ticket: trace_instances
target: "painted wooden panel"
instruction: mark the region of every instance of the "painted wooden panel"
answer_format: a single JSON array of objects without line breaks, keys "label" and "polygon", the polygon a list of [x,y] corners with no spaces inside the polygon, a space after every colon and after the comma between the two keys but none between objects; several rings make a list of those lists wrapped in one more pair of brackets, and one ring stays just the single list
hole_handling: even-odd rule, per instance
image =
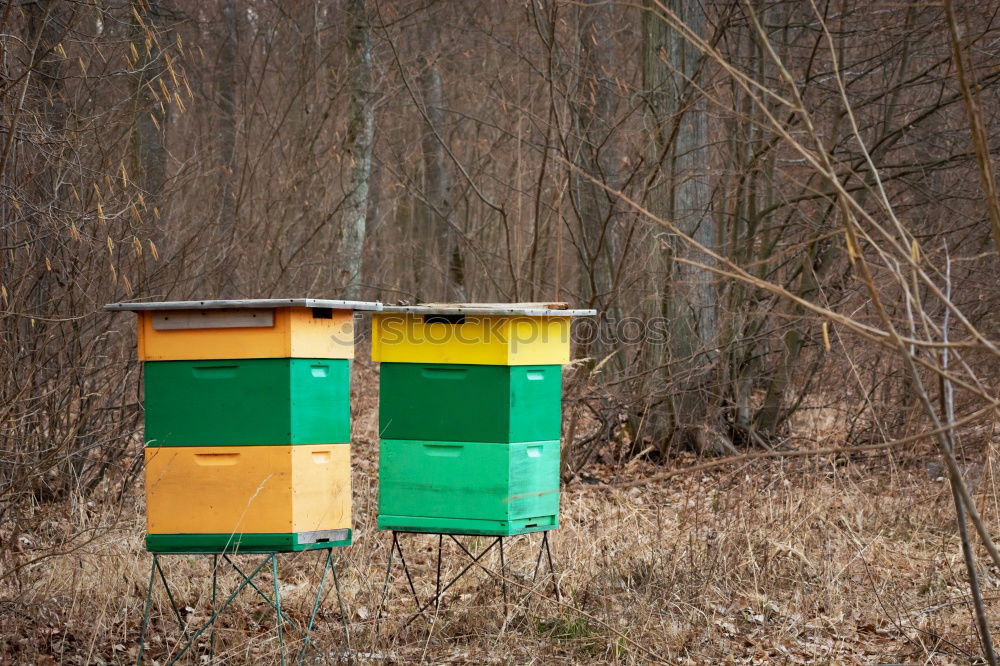
[{"label": "painted wooden panel", "polygon": [[396,440],[382,440],[380,447],[378,528],[391,530],[477,534],[508,535],[558,528],[559,480],[559,441],[503,443]]},{"label": "painted wooden panel", "polygon": [[[321,308],[290,307],[273,309],[273,326],[250,325],[245,327],[233,327],[228,319],[225,326],[215,328],[176,328],[158,329],[153,322],[163,314],[152,311],[138,311],[138,357],[143,361],[219,359],[286,358],[326,358],[353,359],[354,349],[353,313],[349,310],[333,310]],[[187,320],[204,317],[205,310],[170,310],[166,315]]]},{"label": "painted wooden panel", "polygon": [[149,448],[145,449],[146,475],[147,533],[152,534],[291,534],[350,528],[351,514],[350,446],[346,444],[239,447],[177,447]]},{"label": "painted wooden panel", "polygon": [[292,524],[295,532],[314,532],[330,529],[334,526],[342,528],[350,527],[352,499],[351,488],[350,445],[334,445],[319,447],[294,447],[295,453],[291,454],[293,484],[292,489]]},{"label": "painted wooden panel", "polygon": [[570,317],[545,317],[462,315],[417,315],[393,313],[389,314],[373,314],[372,359],[381,362],[467,364],[484,365],[552,365],[568,363],[570,350]]},{"label": "painted wooden panel", "polygon": [[256,553],[287,552],[347,546],[351,545],[352,529],[322,531],[318,533],[260,534],[171,534],[167,535],[151,534],[145,535],[146,551],[161,553]]},{"label": "painted wooden panel", "polygon": [[173,361],[147,362],[144,366],[145,405],[145,437],[150,446],[221,446],[337,443],[350,441],[350,361],[343,359],[235,359],[229,360]]},{"label": "painted wooden panel", "polygon": [[559,439],[561,426],[561,365],[516,366],[397,363],[383,363],[380,368],[379,419],[380,438],[397,439],[503,442],[515,442]]}]

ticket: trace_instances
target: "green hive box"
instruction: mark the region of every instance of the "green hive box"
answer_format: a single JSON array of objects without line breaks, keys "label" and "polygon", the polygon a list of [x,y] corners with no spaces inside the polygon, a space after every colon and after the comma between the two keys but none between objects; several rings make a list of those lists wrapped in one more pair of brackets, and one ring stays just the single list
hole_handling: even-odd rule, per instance
[{"label": "green hive box", "polygon": [[180,553],[191,554],[214,553],[253,553],[292,552],[315,549],[324,549],[351,545],[351,529],[332,530],[327,533],[285,534],[168,534],[146,535],[146,551],[157,553]]},{"label": "green hive box", "polygon": [[145,409],[145,437],[149,446],[222,446],[350,443],[350,368],[347,359],[294,359],[276,358],[244,360],[160,361],[144,363]]},{"label": "green hive box", "polygon": [[496,442],[528,442],[560,439],[562,370],[560,365],[524,366],[428,364],[426,363],[381,363],[380,376],[379,425],[380,438],[390,439]]},{"label": "green hive box", "polygon": [[559,501],[559,440],[510,443],[395,440],[382,440],[380,444],[378,528],[384,530],[505,536],[557,529]]}]

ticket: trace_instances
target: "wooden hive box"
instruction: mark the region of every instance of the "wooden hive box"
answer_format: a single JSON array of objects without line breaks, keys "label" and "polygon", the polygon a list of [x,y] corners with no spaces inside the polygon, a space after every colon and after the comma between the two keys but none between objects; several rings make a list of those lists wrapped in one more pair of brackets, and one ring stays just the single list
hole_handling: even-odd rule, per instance
[{"label": "wooden hive box", "polygon": [[350,441],[350,361],[343,359],[316,359],[266,358],[189,361],[159,361],[146,363],[144,370],[145,406],[145,437],[148,446],[230,446],[345,443]]},{"label": "wooden hive box", "polygon": [[384,530],[506,536],[558,528],[559,486],[559,441],[506,443],[398,440],[380,440],[378,528]]},{"label": "wooden hive box", "polygon": [[349,444],[291,446],[159,447],[145,449],[147,520],[146,548],[152,552],[258,552],[291,551],[347,545],[351,543],[351,488]]},{"label": "wooden hive box", "polygon": [[506,536],[558,528],[562,367],[570,358],[570,317],[591,315],[593,311],[552,309],[536,304],[487,304],[475,305],[387,306],[373,317],[373,360],[381,361],[380,398],[379,530]]},{"label": "wooden hive box", "polygon": [[522,366],[407,363],[383,363],[380,368],[379,417],[379,436],[386,439],[402,439],[507,442],[559,440],[561,425],[561,365]]},{"label": "wooden hive box", "polygon": [[136,310],[138,317],[138,354],[141,361],[224,359],[301,358],[351,359],[354,353],[353,310],[341,301],[321,301],[310,299],[287,299],[292,305],[282,306],[280,300],[214,301],[162,303],[161,308]]},{"label": "wooden hive box", "polygon": [[291,551],[347,545],[351,542],[350,400],[349,359],[353,358],[353,310],[378,310],[379,304],[307,299],[274,299],[266,300],[112,304],[107,310],[136,310],[139,320],[139,358],[143,360],[146,410],[145,471],[148,551],[198,553]]},{"label": "wooden hive box", "polygon": [[374,361],[385,362],[495,365],[557,365],[569,362],[570,344],[570,316],[564,314],[539,316],[480,314],[470,311],[449,314],[440,307],[424,314],[410,307],[373,315],[372,357]]}]

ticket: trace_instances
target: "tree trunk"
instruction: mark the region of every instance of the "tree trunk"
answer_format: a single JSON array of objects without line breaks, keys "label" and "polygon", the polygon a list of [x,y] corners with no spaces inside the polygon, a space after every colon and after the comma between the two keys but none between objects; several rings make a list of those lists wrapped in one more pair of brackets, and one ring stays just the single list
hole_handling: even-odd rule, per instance
[{"label": "tree trunk", "polygon": [[590,307],[603,305],[609,299],[613,281],[611,220],[614,198],[601,185],[615,187],[615,170],[614,157],[607,139],[614,129],[615,93],[611,73],[614,69],[612,32],[613,4],[604,0],[588,0],[578,7],[579,76],[573,114],[574,130],[579,143],[576,164],[583,173],[573,172],[576,205],[581,227],[580,241],[581,261],[579,280],[579,299]]},{"label": "tree trunk", "polygon": [[[429,28],[424,35],[424,66],[420,81],[425,120],[428,126],[422,141],[425,204],[424,208],[424,225],[430,245],[429,261],[425,261],[418,297],[422,300],[435,300],[442,296],[447,300],[462,302],[468,299],[465,290],[463,263],[455,229],[453,192],[444,141],[444,110],[442,100],[442,83],[437,61],[438,50],[437,33]],[[435,276],[429,272],[437,266],[442,266],[441,275]]]},{"label": "tree trunk", "polygon": [[[649,94],[648,113],[654,116],[655,136],[659,151],[665,158],[664,168],[669,190],[656,190],[655,210],[675,223],[681,231],[703,246],[713,248],[716,243],[715,223],[711,213],[711,192],[709,180],[708,119],[703,98],[692,83],[697,85],[702,62],[701,52],[665,23],[664,18],[654,10],[655,3],[647,3],[644,25],[644,70]],[[714,430],[709,388],[717,346],[716,296],[712,273],[708,269],[689,265],[680,260],[710,264],[710,259],[678,237],[667,236],[661,246],[662,273],[664,277],[662,312],[667,319],[670,333],[666,351],[667,384],[671,393],[669,436],[659,441],[662,447],[679,440],[701,450],[710,441],[712,450],[728,448],[719,432],[706,437],[706,428]],[[706,20],[701,0],[668,0],[664,3],[694,32],[704,37]]]},{"label": "tree trunk", "polygon": [[361,290],[362,255],[366,232],[374,127],[374,99],[372,77],[372,54],[371,31],[365,0],[349,0],[347,6],[351,27],[348,39],[348,70],[350,93],[346,142],[350,175],[338,248],[338,263],[345,296],[349,298],[358,298]]}]

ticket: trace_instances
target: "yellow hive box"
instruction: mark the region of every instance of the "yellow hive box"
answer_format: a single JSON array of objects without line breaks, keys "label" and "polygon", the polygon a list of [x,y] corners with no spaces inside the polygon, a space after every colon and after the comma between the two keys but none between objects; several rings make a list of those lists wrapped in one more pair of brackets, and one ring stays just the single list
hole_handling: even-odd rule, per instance
[{"label": "yellow hive box", "polygon": [[372,360],[382,362],[494,365],[555,365],[568,363],[570,356],[570,316],[532,316],[516,314],[441,314],[434,312],[427,314],[394,311],[373,314]]},{"label": "yellow hive box", "polygon": [[146,474],[147,530],[150,535],[289,535],[349,529],[351,525],[350,444],[325,444],[321,445],[227,447],[183,447],[149,448],[145,450]]},{"label": "yellow hive box", "polygon": [[272,358],[305,358],[352,359],[354,354],[354,328],[352,311],[304,307],[268,308],[138,311],[138,358],[143,361]]}]

